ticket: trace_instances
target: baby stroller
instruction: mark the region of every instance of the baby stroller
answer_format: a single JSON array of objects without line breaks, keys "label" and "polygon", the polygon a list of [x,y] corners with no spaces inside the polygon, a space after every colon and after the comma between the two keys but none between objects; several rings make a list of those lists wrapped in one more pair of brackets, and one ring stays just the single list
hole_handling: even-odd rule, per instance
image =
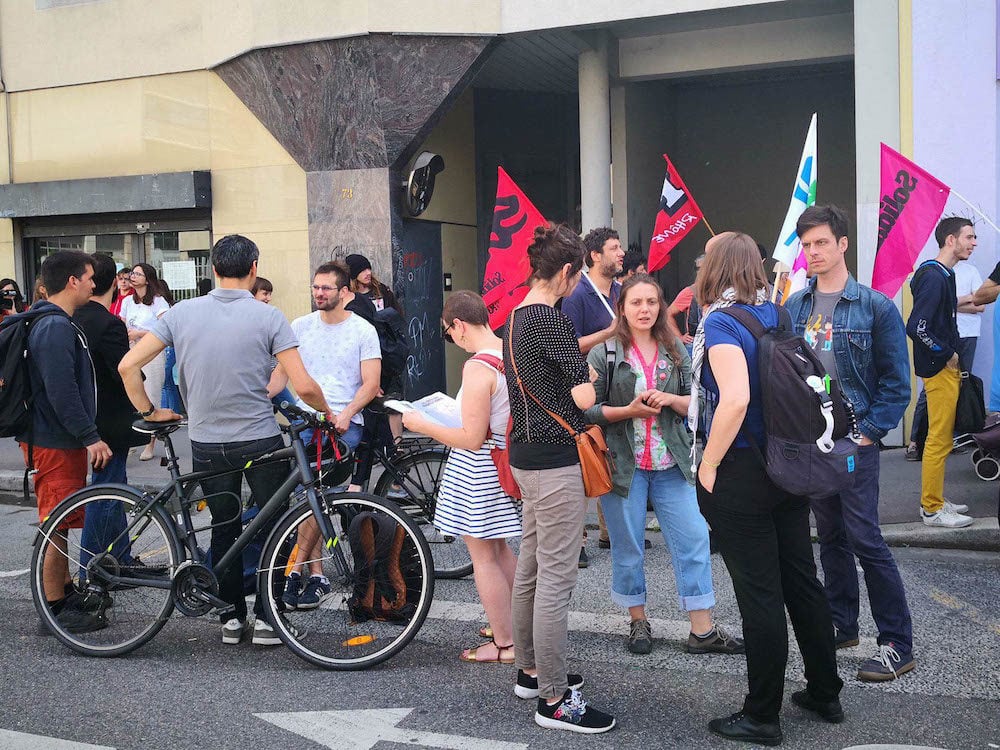
[{"label": "baby stroller", "polygon": [[982,481],[993,481],[1000,478],[1000,413],[988,415],[984,428],[981,432],[962,435],[955,438],[956,447],[962,446],[975,445],[971,458],[977,475]]}]

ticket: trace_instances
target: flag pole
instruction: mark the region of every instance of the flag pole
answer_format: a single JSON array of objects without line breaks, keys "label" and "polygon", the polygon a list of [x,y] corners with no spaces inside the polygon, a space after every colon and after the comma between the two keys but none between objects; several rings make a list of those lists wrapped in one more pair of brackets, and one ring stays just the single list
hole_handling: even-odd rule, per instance
[{"label": "flag pole", "polygon": [[1000,234],[1000,229],[987,215],[974,205],[967,199],[953,189],[951,189],[950,193],[961,200],[973,210],[977,214],[990,226]]},{"label": "flag pole", "polygon": [[702,219],[705,223],[706,227],[712,236],[713,237],[717,236],[713,229],[704,215],[702,215]]}]

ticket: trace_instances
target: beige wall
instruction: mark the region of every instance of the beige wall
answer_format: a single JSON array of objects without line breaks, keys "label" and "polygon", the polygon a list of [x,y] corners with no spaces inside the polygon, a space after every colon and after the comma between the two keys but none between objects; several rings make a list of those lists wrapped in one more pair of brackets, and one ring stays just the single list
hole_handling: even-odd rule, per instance
[{"label": "beige wall", "polygon": [[[419,149],[441,154],[445,162],[445,170],[437,176],[432,202],[420,219],[442,222],[442,261],[443,273],[452,274],[453,290],[470,289],[479,292],[480,286],[477,252],[475,155],[473,94],[470,89],[460,98]],[[448,393],[455,394],[461,382],[461,367],[468,356],[456,346],[445,344]]]},{"label": "beige wall", "polygon": [[[260,273],[273,281],[276,291],[274,300],[290,318],[309,312],[308,275],[308,234],[305,173],[227,87],[213,72],[201,71],[10,94],[12,168],[15,183],[208,169],[212,174],[214,238],[236,232],[250,236],[261,248]],[[13,263],[13,246],[6,246],[0,234],[0,268]]]}]

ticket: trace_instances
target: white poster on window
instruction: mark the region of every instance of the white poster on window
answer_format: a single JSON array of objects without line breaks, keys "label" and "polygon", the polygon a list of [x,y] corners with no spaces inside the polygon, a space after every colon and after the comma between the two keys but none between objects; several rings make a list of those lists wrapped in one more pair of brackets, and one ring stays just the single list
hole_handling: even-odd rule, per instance
[{"label": "white poster on window", "polygon": [[171,290],[192,290],[196,288],[197,279],[196,274],[196,263],[193,259],[183,261],[163,261],[161,276]]}]

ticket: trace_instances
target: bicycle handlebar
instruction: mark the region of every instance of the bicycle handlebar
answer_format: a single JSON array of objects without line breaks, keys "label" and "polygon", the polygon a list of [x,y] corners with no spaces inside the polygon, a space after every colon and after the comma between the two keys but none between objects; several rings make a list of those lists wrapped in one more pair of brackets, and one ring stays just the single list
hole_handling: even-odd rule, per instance
[{"label": "bicycle handlebar", "polygon": [[281,410],[305,422],[306,426],[316,429],[330,431],[334,429],[333,423],[326,420],[325,415],[310,411],[304,410],[286,401],[282,401],[280,405]]}]

